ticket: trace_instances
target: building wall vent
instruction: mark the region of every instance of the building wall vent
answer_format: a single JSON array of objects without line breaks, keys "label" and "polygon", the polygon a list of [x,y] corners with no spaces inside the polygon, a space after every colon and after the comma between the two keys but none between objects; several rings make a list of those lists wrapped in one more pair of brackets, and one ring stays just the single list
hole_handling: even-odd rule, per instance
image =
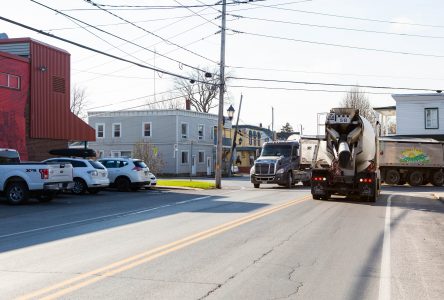
[{"label": "building wall vent", "polygon": [[64,94],[66,90],[65,83],[65,79],[61,77],[55,76],[52,77],[53,92],[63,93]]}]

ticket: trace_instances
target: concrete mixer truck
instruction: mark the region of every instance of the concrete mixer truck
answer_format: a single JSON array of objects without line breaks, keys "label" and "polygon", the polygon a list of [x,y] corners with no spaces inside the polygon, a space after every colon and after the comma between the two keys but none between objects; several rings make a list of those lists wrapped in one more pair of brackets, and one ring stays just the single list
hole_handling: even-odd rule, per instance
[{"label": "concrete mixer truck", "polygon": [[375,131],[370,122],[359,114],[359,110],[352,108],[334,108],[327,115],[325,123],[325,139],[327,146],[327,152],[331,157],[332,161],[329,167],[325,168],[315,168],[312,170],[311,183],[311,192],[314,199],[328,199],[333,195],[341,195],[349,197],[354,197],[364,200],[374,202],[379,194],[380,188],[380,175],[378,167],[378,158],[377,151],[378,146],[377,137]]}]

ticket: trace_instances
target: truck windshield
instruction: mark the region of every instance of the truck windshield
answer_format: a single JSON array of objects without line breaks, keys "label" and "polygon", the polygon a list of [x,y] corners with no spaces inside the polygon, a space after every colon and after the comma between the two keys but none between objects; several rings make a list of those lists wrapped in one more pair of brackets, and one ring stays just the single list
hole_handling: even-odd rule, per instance
[{"label": "truck windshield", "polygon": [[291,145],[266,145],[263,149],[261,155],[262,156],[280,156],[289,157],[291,154]]}]

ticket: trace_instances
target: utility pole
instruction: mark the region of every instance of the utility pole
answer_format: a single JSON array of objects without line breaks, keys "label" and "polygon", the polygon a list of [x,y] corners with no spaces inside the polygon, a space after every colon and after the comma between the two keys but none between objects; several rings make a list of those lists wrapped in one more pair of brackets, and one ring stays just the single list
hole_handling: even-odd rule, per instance
[{"label": "utility pole", "polygon": [[236,141],[238,128],[239,116],[240,116],[241,108],[242,103],[243,95],[241,94],[237,118],[236,122],[234,135],[232,143],[230,158],[229,168],[228,173],[230,177],[231,175],[231,168],[233,163],[233,159],[234,151],[236,145]]},{"label": "utility pole", "polygon": [[274,128],[274,107],[272,107],[272,141],[276,140],[275,139]]},{"label": "utility pole", "polygon": [[225,80],[224,76],[225,66],[225,42],[226,20],[226,0],[222,0],[222,15],[221,38],[220,66],[220,85],[218,118],[217,137],[216,160],[215,178],[215,182],[216,188],[221,189],[221,180],[222,174],[221,170],[222,158],[223,122],[224,98]]}]

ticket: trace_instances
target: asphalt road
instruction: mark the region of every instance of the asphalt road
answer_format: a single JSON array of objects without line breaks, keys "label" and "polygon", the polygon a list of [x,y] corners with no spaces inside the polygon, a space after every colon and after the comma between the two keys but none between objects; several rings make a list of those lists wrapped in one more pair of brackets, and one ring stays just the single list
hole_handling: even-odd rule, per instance
[{"label": "asphalt road", "polygon": [[255,190],[244,177],[223,181],[223,189],[206,191],[164,189],[126,193],[111,191],[79,197],[65,194],[48,204],[33,203],[13,208],[0,201],[0,299],[442,299],[444,294],[444,203],[432,196],[442,190],[436,188],[384,187],[382,195],[376,203],[357,202],[339,198],[327,201],[311,200],[309,189],[299,186],[290,190],[270,185]]}]

